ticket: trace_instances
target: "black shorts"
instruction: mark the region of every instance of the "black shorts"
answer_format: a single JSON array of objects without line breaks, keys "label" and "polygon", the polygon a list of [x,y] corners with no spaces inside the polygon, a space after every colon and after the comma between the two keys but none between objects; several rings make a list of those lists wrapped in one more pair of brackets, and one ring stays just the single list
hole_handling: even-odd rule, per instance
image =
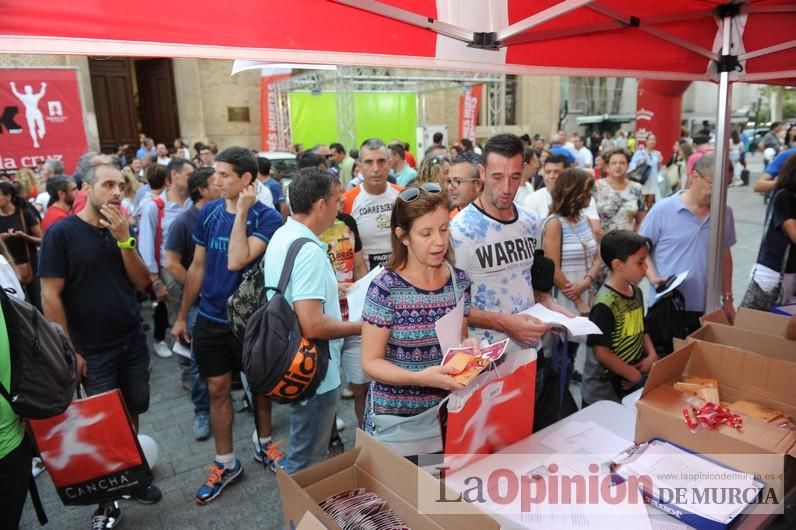
[{"label": "black shorts", "polygon": [[232,332],[229,325],[215,322],[205,317],[200,314],[197,319],[192,340],[192,351],[200,373],[204,378],[221,376],[230,373],[234,373],[241,370],[242,345]]}]

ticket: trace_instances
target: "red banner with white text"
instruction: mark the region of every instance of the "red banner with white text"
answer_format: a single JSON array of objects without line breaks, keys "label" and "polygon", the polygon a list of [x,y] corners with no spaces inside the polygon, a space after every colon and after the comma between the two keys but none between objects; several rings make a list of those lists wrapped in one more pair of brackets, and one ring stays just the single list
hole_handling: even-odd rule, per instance
[{"label": "red banner with white text", "polygon": [[75,169],[79,156],[87,151],[87,144],[77,74],[75,69],[0,69],[0,169],[13,172],[22,167],[35,168],[49,158],[61,160],[68,174]]},{"label": "red banner with white text", "polygon": [[460,96],[459,131],[459,139],[469,138],[474,143],[476,139],[476,130],[478,119],[478,113],[482,92],[483,85],[476,85],[474,86],[468,86],[465,90],[464,94]]},{"label": "red banner with white text", "polygon": [[261,78],[261,90],[260,94],[261,104],[261,147],[263,151],[284,151],[290,149],[290,138],[286,130],[289,126],[289,117],[286,106],[286,101],[281,104],[278,100],[279,95],[275,89],[274,83],[290,76],[291,69],[263,68]]}]

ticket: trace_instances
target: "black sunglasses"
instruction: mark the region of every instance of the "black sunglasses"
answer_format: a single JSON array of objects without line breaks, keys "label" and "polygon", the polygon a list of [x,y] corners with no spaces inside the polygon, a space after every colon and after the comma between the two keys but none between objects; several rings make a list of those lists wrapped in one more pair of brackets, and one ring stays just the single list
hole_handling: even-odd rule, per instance
[{"label": "black sunglasses", "polygon": [[418,199],[422,191],[432,194],[435,193],[441,193],[441,188],[439,184],[435,183],[426,183],[419,187],[408,188],[399,193],[399,198],[405,202],[410,203]]}]

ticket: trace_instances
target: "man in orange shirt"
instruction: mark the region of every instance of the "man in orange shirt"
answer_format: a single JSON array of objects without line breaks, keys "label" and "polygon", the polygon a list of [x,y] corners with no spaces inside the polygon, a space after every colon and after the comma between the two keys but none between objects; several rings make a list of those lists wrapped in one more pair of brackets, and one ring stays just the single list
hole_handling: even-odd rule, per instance
[{"label": "man in orange shirt", "polygon": [[70,215],[78,190],[74,181],[71,177],[61,176],[50,178],[47,184],[47,190],[50,195],[52,203],[49,206],[41,224],[43,234],[47,231],[50,226]]}]

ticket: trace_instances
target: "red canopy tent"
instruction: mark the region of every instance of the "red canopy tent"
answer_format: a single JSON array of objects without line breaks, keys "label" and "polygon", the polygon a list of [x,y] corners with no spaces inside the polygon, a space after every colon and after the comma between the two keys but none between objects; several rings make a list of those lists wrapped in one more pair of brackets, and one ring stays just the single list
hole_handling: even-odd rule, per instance
[{"label": "red canopy tent", "polygon": [[721,273],[720,244],[727,189],[720,183],[726,164],[732,82],[796,83],[796,4],[791,0],[669,0],[660,3],[619,0],[398,0],[293,0],[289,2],[242,0],[220,4],[181,0],[160,1],[152,0],[38,0],[34,2],[0,2],[0,53],[27,53],[191,57],[259,60],[276,62],[379,66],[566,76],[625,77],[674,80],[712,80],[718,82],[717,160],[712,201],[711,250],[708,289],[708,309],[718,305]]}]

